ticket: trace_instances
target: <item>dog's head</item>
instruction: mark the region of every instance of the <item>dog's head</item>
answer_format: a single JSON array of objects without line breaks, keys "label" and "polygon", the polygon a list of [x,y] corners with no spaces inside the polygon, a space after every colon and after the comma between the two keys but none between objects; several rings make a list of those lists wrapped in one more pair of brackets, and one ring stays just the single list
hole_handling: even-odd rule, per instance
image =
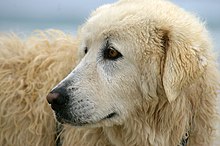
[{"label": "dog's head", "polygon": [[195,18],[168,2],[158,0],[157,3],[152,0],[142,1],[141,0],[135,1],[124,0],[111,5],[106,5],[96,10],[82,27],[79,31],[78,37],[80,41],[79,52],[81,59],[79,63],[74,70],[51,91],[47,98],[55,112],[58,121],[71,124],[76,126],[85,125],[106,125],[121,124],[126,121],[131,114],[136,112],[138,108],[143,108],[143,102],[166,100],[168,103],[174,101],[181,93],[183,89],[195,81],[204,72],[207,62],[204,56],[205,52],[203,48],[209,48],[203,26],[193,19]]}]

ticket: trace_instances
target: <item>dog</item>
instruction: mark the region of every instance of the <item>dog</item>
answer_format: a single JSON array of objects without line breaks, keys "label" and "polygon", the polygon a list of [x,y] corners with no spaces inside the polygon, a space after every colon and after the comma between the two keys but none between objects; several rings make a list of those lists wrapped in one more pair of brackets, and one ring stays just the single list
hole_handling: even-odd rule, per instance
[{"label": "dog", "polygon": [[[217,111],[215,105],[217,97],[219,72],[216,66],[216,60],[211,49],[211,41],[208,33],[203,24],[194,16],[168,1],[162,0],[121,0],[115,3],[102,6],[93,12],[88,20],[81,28],[78,33],[79,45],[79,53],[80,62],[47,96],[47,100],[54,111],[57,120],[61,123],[65,125],[64,131],[61,135],[63,145],[92,146],[90,145],[123,146],[175,146],[180,145],[203,146],[212,145],[214,133],[214,123]],[[68,131],[69,127],[73,127],[74,130]],[[67,133],[73,136],[64,136]]]}]

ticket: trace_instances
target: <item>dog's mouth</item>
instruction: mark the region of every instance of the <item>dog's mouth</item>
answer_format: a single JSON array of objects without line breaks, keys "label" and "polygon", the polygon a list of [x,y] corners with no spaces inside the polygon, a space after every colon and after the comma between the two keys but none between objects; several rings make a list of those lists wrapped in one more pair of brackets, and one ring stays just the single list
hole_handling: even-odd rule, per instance
[{"label": "dog's mouth", "polygon": [[104,117],[102,120],[109,119],[110,119],[118,115],[116,112],[112,112],[114,113],[111,113]]},{"label": "dog's mouth", "polygon": [[111,120],[117,116],[119,115],[115,112],[113,112],[109,114],[103,118],[101,118],[97,120],[85,120],[87,119],[81,120],[79,115],[79,117],[69,118],[71,117],[66,117],[65,115],[61,115],[58,113],[56,113],[56,117],[57,121],[61,123],[62,124],[69,124],[73,126],[87,126],[99,123],[107,120]]}]

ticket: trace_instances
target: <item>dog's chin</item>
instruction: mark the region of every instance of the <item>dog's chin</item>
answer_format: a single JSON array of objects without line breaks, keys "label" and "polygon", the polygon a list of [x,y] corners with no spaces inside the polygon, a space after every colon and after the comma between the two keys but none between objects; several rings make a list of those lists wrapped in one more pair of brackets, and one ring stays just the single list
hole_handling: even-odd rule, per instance
[{"label": "dog's chin", "polygon": [[87,122],[82,122],[84,121],[78,122],[72,121],[59,116],[56,116],[56,119],[59,123],[63,124],[67,124],[73,126],[78,126],[79,127],[84,126],[88,124]]},{"label": "dog's chin", "polygon": [[62,124],[66,124],[76,127],[101,127],[105,126],[109,127],[114,125],[118,125],[120,124],[117,119],[118,119],[119,115],[116,113],[114,112],[109,114],[103,118],[102,116],[102,118],[98,118],[98,120],[90,120],[92,119],[85,120],[87,119],[83,120],[71,120],[71,118],[64,117],[57,114],[56,113],[56,117],[57,121],[61,123]]}]

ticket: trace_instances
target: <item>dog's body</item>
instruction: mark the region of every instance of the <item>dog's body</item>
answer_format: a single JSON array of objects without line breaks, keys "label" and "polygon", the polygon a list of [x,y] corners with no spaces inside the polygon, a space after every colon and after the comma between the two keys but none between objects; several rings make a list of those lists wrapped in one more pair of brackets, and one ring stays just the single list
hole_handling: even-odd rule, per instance
[{"label": "dog's body", "polygon": [[[47,99],[51,106],[54,110],[58,121],[66,124],[61,134],[61,143],[64,145],[90,146],[94,145],[99,146],[177,146],[188,139],[187,146],[211,146],[214,133],[214,121],[216,114],[215,104],[217,95],[218,86],[218,72],[212,52],[209,38],[205,28],[195,17],[189,14],[167,1],[161,0],[123,0],[111,5],[106,5],[97,9],[79,31],[78,37],[79,43],[79,59],[81,60],[74,70],[52,90]],[[60,78],[67,74],[60,71],[59,77],[54,76],[54,72],[55,66],[50,66],[51,71],[48,72],[48,79]],[[4,115],[4,119],[0,122],[1,127],[7,127],[7,112],[4,104],[2,115]],[[74,66],[74,61],[71,59],[60,68],[70,70],[70,64]],[[1,90],[1,105],[8,102],[2,95],[8,96],[9,92],[4,93],[5,89]],[[44,79],[46,88],[51,87],[56,82]],[[4,76],[5,64],[1,73],[2,82],[6,83],[6,76]],[[7,141],[7,138],[2,137],[1,142]],[[51,127],[56,127],[52,121]],[[37,82],[33,87],[38,86]],[[67,43],[66,41],[60,44]]]}]

